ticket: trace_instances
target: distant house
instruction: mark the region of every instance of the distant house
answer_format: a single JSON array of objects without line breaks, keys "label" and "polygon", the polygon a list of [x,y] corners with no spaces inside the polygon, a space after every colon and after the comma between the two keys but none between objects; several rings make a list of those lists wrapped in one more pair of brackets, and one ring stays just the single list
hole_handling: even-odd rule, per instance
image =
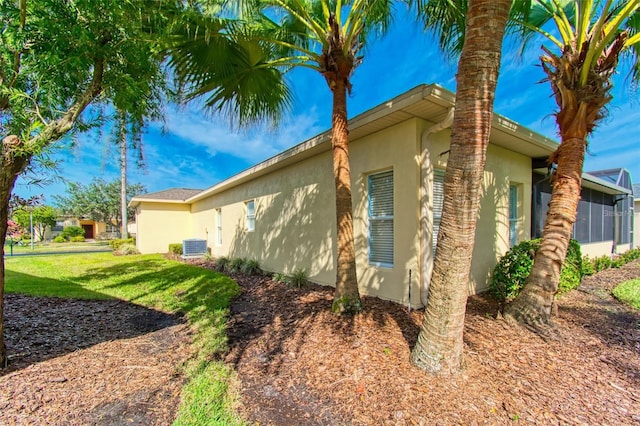
[{"label": "distant house", "polygon": [[65,227],[72,226],[77,226],[82,227],[85,232],[84,237],[87,239],[111,239],[119,237],[120,233],[116,225],[102,222],[98,222],[93,220],[71,216],[61,216],[56,219],[56,225],[46,230],[44,240],[51,240],[60,234]]},{"label": "distant house", "polygon": [[[436,85],[421,85],[351,119],[349,123],[351,177],[358,279],[362,293],[416,306],[422,305],[420,283],[429,281],[442,209],[444,175],[450,143],[450,129],[455,94]],[[266,270],[289,273],[298,268],[305,268],[313,282],[334,286],[336,262],[335,190],[333,178],[330,132],[326,131],[205,190],[173,189],[134,197],[130,204],[136,208],[137,246],[142,253],[167,252],[169,244],[192,238],[205,239],[213,256],[256,258]],[[492,269],[509,247],[534,235],[545,204],[545,171],[542,165],[557,147],[557,143],[499,115],[495,115],[487,158],[470,279],[470,293],[487,289]],[[609,194],[623,189],[601,182],[602,178],[586,176],[585,188]],[[594,244],[593,251],[611,252]],[[540,210],[533,219],[533,208]]]},{"label": "distant house", "polygon": [[633,248],[640,248],[640,184],[633,184],[634,207],[633,224]]}]

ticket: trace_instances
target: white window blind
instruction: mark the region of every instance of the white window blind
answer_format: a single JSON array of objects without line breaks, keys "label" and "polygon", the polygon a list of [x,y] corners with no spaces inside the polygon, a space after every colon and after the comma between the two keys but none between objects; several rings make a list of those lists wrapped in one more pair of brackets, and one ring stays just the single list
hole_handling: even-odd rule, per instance
[{"label": "white window blind", "polygon": [[249,231],[254,231],[255,227],[255,205],[254,200],[253,200],[246,202],[246,230]]},{"label": "white window blind", "polygon": [[216,219],[217,241],[217,245],[222,245],[222,213],[221,208],[217,208],[219,209],[216,209]]},{"label": "white window blind", "polygon": [[434,257],[436,250],[437,240],[442,214],[444,198],[444,184],[445,170],[434,170],[433,185],[433,202],[432,206],[433,210],[433,223],[432,244]]},{"label": "white window blind", "polygon": [[393,176],[393,170],[368,176],[368,180],[369,210],[369,259],[370,263],[385,266],[393,266],[394,248],[394,210],[393,189],[394,185]]},{"label": "white window blind", "polygon": [[518,242],[518,189],[517,185],[510,185],[509,188],[509,237],[510,247],[514,247]]}]

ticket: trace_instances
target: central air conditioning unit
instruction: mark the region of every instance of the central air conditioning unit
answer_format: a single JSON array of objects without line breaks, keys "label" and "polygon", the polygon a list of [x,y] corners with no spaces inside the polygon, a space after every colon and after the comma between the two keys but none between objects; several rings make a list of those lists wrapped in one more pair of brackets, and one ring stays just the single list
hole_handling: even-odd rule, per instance
[{"label": "central air conditioning unit", "polygon": [[187,239],[183,241],[183,258],[190,257],[204,257],[207,253],[207,241],[203,239]]}]

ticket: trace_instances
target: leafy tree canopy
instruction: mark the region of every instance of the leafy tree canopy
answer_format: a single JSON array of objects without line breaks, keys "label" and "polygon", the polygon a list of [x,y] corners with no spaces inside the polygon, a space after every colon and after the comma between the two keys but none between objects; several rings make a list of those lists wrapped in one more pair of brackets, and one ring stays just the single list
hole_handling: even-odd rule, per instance
[{"label": "leafy tree canopy", "polygon": [[[66,192],[66,196],[54,196],[55,203],[60,210],[65,214],[80,217],[85,217],[99,222],[110,223],[116,223],[119,227],[122,223],[120,209],[120,181],[116,180],[108,182],[102,179],[96,178],[86,185],[79,183],[69,183]],[[128,203],[134,195],[146,192],[145,186],[139,184],[127,185]],[[129,209],[128,216],[133,217],[135,213],[132,209]]]},{"label": "leafy tree canopy", "polygon": [[[137,118],[157,111],[157,87],[164,87],[160,61],[155,52],[156,41],[176,9],[177,3],[148,0],[104,0],[99,2],[91,0],[64,1],[60,0],[17,1],[0,0],[0,127],[4,136],[10,134],[17,135],[24,145],[22,149],[25,154],[32,155],[71,130],[65,126],[78,120],[83,109],[95,100],[109,103]],[[100,116],[100,109],[93,109],[91,119]],[[77,122],[74,130],[86,128],[83,123]]]},{"label": "leafy tree canopy", "polygon": [[43,240],[47,225],[50,227],[55,226],[58,213],[56,209],[51,206],[42,205],[32,207],[28,206],[22,207],[16,210],[13,215],[13,218],[18,225],[25,231],[29,231],[31,226],[31,220],[32,222],[35,236],[37,240]]}]

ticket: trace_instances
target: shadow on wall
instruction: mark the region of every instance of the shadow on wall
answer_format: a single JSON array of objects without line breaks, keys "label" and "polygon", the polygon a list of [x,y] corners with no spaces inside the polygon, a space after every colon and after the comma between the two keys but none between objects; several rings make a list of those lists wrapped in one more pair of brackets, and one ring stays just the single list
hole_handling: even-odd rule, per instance
[{"label": "shadow on wall", "polygon": [[[495,265],[499,259],[509,247],[509,187],[510,183],[508,177],[499,180],[495,173],[484,171],[484,185],[478,213],[478,223],[475,236],[475,244],[472,257],[472,271],[476,275],[471,277],[469,291],[472,293],[486,291]],[[522,204],[521,193],[518,197],[518,217],[521,221]],[[519,229],[523,225],[519,222]]]},{"label": "shadow on wall", "polygon": [[229,257],[241,257],[259,260],[263,269],[275,272],[291,273],[298,268],[305,268],[311,280],[324,284],[333,284],[334,277],[333,235],[335,235],[335,204],[333,192],[320,192],[318,183],[306,182],[304,176],[296,176],[300,180],[295,188],[289,194],[280,192],[256,199],[255,210],[255,231],[246,231],[244,218],[238,218],[229,252]]}]

